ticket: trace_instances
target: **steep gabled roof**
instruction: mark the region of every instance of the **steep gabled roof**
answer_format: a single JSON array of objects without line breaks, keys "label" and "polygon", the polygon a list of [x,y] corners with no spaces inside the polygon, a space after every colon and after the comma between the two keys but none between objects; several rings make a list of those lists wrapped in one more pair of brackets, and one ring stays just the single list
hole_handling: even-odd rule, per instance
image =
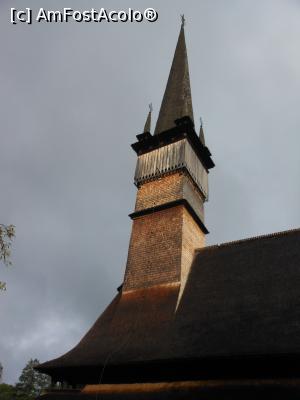
[{"label": "steep gabled roof", "polygon": [[[275,356],[283,354],[300,355],[300,229],[204,248],[197,252],[179,304],[178,302],[179,285],[165,285],[118,294],[113,301],[90,330],[75,348],[60,358],[42,364],[39,369],[54,375],[66,368],[100,366],[142,365],[155,362],[167,362],[180,360],[178,365],[189,359],[200,359],[202,367],[199,374],[204,374],[208,359],[268,355]],[[169,373],[166,368],[163,373]]]}]

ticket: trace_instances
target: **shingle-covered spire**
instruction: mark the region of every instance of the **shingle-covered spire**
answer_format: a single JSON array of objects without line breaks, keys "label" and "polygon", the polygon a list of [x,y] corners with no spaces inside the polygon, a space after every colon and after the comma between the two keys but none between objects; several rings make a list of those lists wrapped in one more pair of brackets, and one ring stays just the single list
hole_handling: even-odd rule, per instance
[{"label": "shingle-covered spire", "polygon": [[178,40],[171,68],[168,80],[158,118],[154,134],[158,134],[175,126],[174,121],[175,120],[184,116],[189,116],[193,121],[193,113],[191,92],[187,53],[185,41],[184,26],[184,18],[182,18],[182,23]]},{"label": "shingle-covered spire", "polygon": [[152,131],[151,130],[151,121],[152,107],[152,103],[150,103],[149,106],[149,110],[145,124],[144,129],[144,133]]}]

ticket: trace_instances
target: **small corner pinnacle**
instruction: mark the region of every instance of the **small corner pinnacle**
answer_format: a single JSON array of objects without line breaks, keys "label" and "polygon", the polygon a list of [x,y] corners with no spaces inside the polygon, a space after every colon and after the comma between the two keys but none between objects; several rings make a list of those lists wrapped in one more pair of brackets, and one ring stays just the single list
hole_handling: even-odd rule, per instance
[{"label": "small corner pinnacle", "polygon": [[145,124],[144,129],[144,133],[146,132],[150,132],[151,128],[151,121],[152,107],[152,103],[150,103],[149,106],[149,110]]},{"label": "small corner pinnacle", "polygon": [[201,142],[204,147],[205,145],[205,139],[203,127],[203,121],[201,116],[200,119],[200,127],[199,136],[200,142]]}]

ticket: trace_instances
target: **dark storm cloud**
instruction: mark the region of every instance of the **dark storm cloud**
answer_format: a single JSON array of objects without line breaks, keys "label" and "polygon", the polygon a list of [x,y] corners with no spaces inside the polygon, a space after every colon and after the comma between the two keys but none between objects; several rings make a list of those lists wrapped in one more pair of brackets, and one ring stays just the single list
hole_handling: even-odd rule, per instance
[{"label": "dark storm cloud", "polygon": [[[299,53],[300,21],[300,3],[293,1],[191,1],[186,4],[179,1],[133,1],[125,7],[140,8],[155,7],[159,14],[158,22],[151,24],[54,24],[12,25],[8,23],[10,7],[37,7],[33,0],[0,3],[1,66],[0,71],[1,146],[0,151],[1,201],[0,222],[15,224],[17,235],[13,249],[13,267],[8,270],[1,269],[1,280],[7,280],[8,291],[0,296],[0,360],[4,367],[4,381],[14,383],[28,358],[35,357],[45,361],[73,347],[111,299],[122,279],[126,260],[131,221],[126,216],[133,210],[135,190],[132,184],[135,156],[129,146],[141,130],[145,121],[148,103],[152,101],[157,114],[167,78],[179,28],[179,14],[185,12],[187,21],[186,31],[195,118],[203,117],[207,142],[217,165],[210,175],[210,201],[207,205],[206,222],[210,231],[209,244],[300,226],[300,160],[299,149],[300,57]],[[45,1],[38,4],[48,9],[67,7],[82,9],[102,7],[124,9],[125,2],[64,1]]]}]

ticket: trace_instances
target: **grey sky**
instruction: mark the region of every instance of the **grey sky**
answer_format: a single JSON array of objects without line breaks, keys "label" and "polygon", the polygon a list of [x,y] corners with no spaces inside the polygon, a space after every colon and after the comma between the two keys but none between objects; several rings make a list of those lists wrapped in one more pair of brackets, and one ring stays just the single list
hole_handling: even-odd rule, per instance
[{"label": "grey sky", "polygon": [[129,146],[143,129],[149,101],[153,103],[155,120],[159,109],[180,27],[180,14],[184,13],[187,21],[186,32],[195,119],[203,118],[207,143],[217,167],[210,173],[210,200],[206,207],[206,224],[210,232],[208,243],[222,242],[300,226],[300,50],[300,2],[295,0],[231,0],[149,1],[43,0],[37,6],[53,10],[68,7],[81,9],[98,8],[118,9],[155,7],[160,17],[156,23],[86,23],[15,25],[9,23],[10,7],[31,7],[36,10],[37,2],[30,0],[14,1],[2,0],[0,4],[0,107],[1,113],[0,174],[1,189],[0,223],[15,223],[17,236],[13,248],[13,267],[9,269],[0,266],[0,280],[7,281],[8,291],[0,296],[0,360],[4,367],[4,381],[14,383],[28,359],[34,356],[42,361],[58,356],[76,344],[111,299],[122,280],[126,259],[131,223],[127,215],[133,210],[135,195],[133,176],[136,156]]}]

